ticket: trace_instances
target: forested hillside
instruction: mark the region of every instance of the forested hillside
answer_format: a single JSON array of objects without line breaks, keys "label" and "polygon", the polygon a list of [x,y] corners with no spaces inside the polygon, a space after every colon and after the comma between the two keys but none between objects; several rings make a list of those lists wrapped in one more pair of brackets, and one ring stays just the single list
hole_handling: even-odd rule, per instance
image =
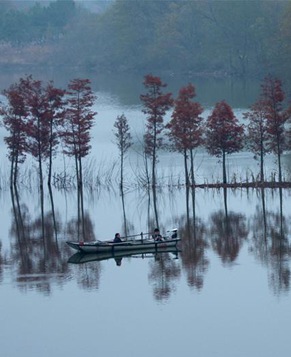
[{"label": "forested hillside", "polygon": [[53,2],[40,2],[24,8],[18,8],[13,1],[0,1],[0,64],[40,64],[81,66],[109,72],[120,71],[186,73],[197,75],[231,76],[245,77],[252,76],[261,77],[268,72],[286,78],[291,75],[290,65],[291,53],[291,3],[287,1],[265,0],[241,1],[218,1],[212,0],[190,1],[146,1],[142,0],[120,1],[94,1],[94,5],[89,8],[82,2],[70,0],[62,1],[58,0]]}]

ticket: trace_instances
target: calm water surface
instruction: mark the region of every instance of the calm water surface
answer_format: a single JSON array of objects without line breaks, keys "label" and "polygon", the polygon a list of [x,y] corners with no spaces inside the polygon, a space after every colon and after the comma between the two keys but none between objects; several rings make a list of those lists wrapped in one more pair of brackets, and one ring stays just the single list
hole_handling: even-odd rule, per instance
[{"label": "calm water surface", "polygon": [[[1,155],[1,179],[0,204],[2,216],[0,271],[1,356],[9,357],[102,355],[107,356],[135,356],[268,357],[289,355],[289,332],[291,327],[290,294],[290,190],[227,190],[195,190],[195,212],[190,199],[187,204],[185,188],[168,185],[183,179],[183,166],[182,157],[161,152],[159,167],[160,188],[157,199],[158,215],[161,231],[177,226],[182,240],[179,253],[150,254],[125,257],[120,262],[113,259],[76,264],[71,262],[74,253],[64,242],[69,239],[77,239],[77,197],[73,187],[65,191],[54,189],[53,196],[58,235],[54,232],[51,201],[47,191],[45,197],[45,239],[41,238],[40,209],[36,179],[28,173],[34,170],[34,162],[28,162],[23,177],[23,182],[17,197],[11,195],[7,185],[7,160]],[[94,128],[92,153],[86,164],[87,180],[85,192],[86,227],[89,239],[109,239],[118,231],[123,232],[126,225],[131,234],[148,231],[153,226],[154,218],[152,196],[136,185],[137,178],[142,174],[143,168],[138,152],[138,138],[142,136],[143,120],[138,102],[132,99],[134,93],[122,93],[122,85],[118,89],[111,83],[107,93],[102,85],[97,91],[99,101],[96,105],[98,125]],[[126,170],[127,184],[123,203],[116,186],[118,170],[111,167],[119,160],[112,130],[116,116],[123,113],[128,117],[135,137],[134,149],[129,153]],[[201,183],[220,179],[221,163],[200,151],[195,157],[197,181]],[[259,170],[250,153],[241,153],[229,159],[228,172],[229,178],[243,178]],[[244,110],[248,97],[235,92],[232,96],[238,116]],[[70,169],[72,164],[60,157],[55,160],[55,170]],[[266,174],[270,176],[276,167],[271,156],[267,161]],[[289,160],[287,154],[284,158],[284,174],[289,176]],[[101,187],[96,185],[99,170],[102,183]],[[210,106],[214,104],[212,97],[204,100]],[[5,147],[1,140],[1,152],[5,152]],[[238,98],[244,98],[240,104]]]},{"label": "calm water surface", "polygon": [[[146,356],[150,355],[217,356],[263,356],[287,355],[291,317],[290,306],[290,228],[290,191],[284,191],[280,200],[279,192],[266,190],[264,213],[261,192],[228,192],[226,207],[223,193],[198,191],[196,195],[197,210],[194,229],[192,216],[187,221],[185,193],[181,191],[169,194],[165,193],[160,198],[160,219],[162,228],[178,226],[182,237],[181,252],[123,258],[120,266],[114,259],[76,264],[67,262],[73,254],[63,242],[72,236],[70,229],[75,216],[69,201],[67,207],[62,207],[60,198],[56,200],[58,221],[61,228],[56,242],[53,237],[46,237],[47,249],[38,237],[39,231],[38,218],[31,207],[23,206],[26,228],[31,233],[25,242],[16,234],[14,217],[11,213],[11,207],[2,194],[1,201],[3,216],[0,289],[2,301],[0,308],[3,323],[1,329],[1,351],[4,356],[55,356],[88,354],[112,356],[117,353],[123,356],[133,355]],[[123,218],[121,201],[117,197],[110,201],[107,193],[101,195],[95,203],[91,202],[89,212],[93,234],[98,239],[112,237],[115,231],[122,228]],[[126,206],[128,220],[134,232],[142,231],[146,227],[148,202],[134,191],[125,198],[132,203]],[[23,195],[23,202],[29,199]]]}]

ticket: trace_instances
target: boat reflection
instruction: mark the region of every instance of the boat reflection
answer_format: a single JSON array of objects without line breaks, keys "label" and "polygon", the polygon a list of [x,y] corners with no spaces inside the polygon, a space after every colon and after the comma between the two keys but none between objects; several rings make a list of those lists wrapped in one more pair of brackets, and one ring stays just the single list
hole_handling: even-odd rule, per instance
[{"label": "boat reflection", "polygon": [[80,264],[97,261],[103,261],[113,259],[115,260],[117,266],[120,266],[123,258],[138,258],[142,259],[151,258],[158,259],[162,255],[170,255],[173,259],[177,259],[180,251],[177,247],[164,247],[166,248],[161,248],[157,250],[155,248],[144,250],[141,252],[138,248],[137,250],[125,251],[107,252],[86,254],[81,252],[76,253],[69,258],[68,263]]}]

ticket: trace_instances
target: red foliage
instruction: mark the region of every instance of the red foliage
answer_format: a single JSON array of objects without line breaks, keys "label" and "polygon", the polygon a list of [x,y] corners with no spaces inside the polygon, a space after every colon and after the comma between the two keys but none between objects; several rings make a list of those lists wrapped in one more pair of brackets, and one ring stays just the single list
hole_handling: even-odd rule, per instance
[{"label": "red foliage", "polygon": [[162,139],[161,134],[164,128],[163,120],[164,116],[169,109],[173,106],[172,94],[170,93],[162,94],[162,88],[168,86],[162,82],[160,78],[152,75],[146,75],[144,78],[144,85],[148,90],[147,94],[139,96],[144,106],[143,113],[147,114],[147,119],[145,139],[145,149],[147,154],[155,156],[156,151],[162,144]]},{"label": "red foliage", "polygon": [[220,157],[224,154],[230,154],[238,151],[242,149],[243,143],[243,139],[244,129],[242,125],[239,125],[237,118],[235,117],[232,109],[225,101],[221,101],[216,104],[214,110],[213,108],[212,114],[208,117],[206,125],[206,147],[210,154],[215,156]]},{"label": "red foliage", "polygon": [[280,154],[282,153],[285,147],[285,135],[284,137],[285,129],[285,124],[287,120],[290,116],[289,110],[283,110],[283,103],[285,98],[285,94],[282,87],[282,83],[279,79],[269,76],[264,79],[262,86],[262,91],[261,100],[263,104],[266,118],[267,126],[267,130],[270,135],[270,150],[275,153]]},{"label": "red foliage", "polygon": [[259,101],[252,105],[249,112],[244,113],[244,118],[248,120],[249,122],[247,126],[248,132],[247,139],[248,137],[248,144],[247,142],[249,148],[254,154],[259,156],[264,155],[269,152],[269,139],[270,139],[267,126],[267,117],[266,108],[263,101],[259,99]]},{"label": "red foliage", "polygon": [[188,84],[188,85],[180,89],[178,97],[175,101],[175,105],[171,120],[167,126],[170,130],[169,134],[170,138],[173,142],[175,147],[178,151],[191,150],[201,145],[202,143],[202,126],[201,124],[203,119],[200,115],[202,114],[203,110],[202,106],[198,103],[191,100],[195,97],[195,88],[192,84]]},{"label": "red foliage", "polygon": [[67,99],[67,108],[64,119],[64,129],[62,135],[65,146],[64,152],[70,156],[75,156],[78,158],[84,157],[88,154],[91,147],[90,142],[90,130],[93,124],[94,117],[97,113],[92,111],[91,109],[96,98],[93,93],[88,79],[74,79],[68,84]]},{"label": "red foliage", "polygon": [[25,119],[28,115],[25,103],[21,91],[18,84],[13,84],[15,85],[11,85],[9,89],[5,90],[3,94],[5,95],[8,101],[8,105],[2,108],[0,114],[3,115],[3,123],[5,128],[9,133],[10,135],[5,137],[4,139],[8,147],[9,154],[8,156],[10,160],[16,164],[24,162],[25,158],[26,141],[25,124]]},{"label": "red foliage", "polygon": [[47,119],[48,110],[47,105],[46,91],[43,86],[41,80],[34,80],[31,75],[27,77],[20,79],[21,96],[22,95],[27,108],[27,114],[25,125],[25,129],[27,136],[27,151],[36,158],[41,161],[44,158],[49,156],[49,122]]}]

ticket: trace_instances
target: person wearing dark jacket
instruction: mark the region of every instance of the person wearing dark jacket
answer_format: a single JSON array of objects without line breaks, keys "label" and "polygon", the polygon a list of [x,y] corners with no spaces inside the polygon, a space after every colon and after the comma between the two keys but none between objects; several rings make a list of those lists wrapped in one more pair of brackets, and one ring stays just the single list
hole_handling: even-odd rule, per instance
[{"label": "person wearing dark jacket", "polygon": [[158,228],[156,228],[155,227],[154,232],[153,236],[152,236],[155,241],[162,241],[162,237]]},{"label": "person wearing dark jacket", "polygon": [[118,243],[122,242],[121,237],[120,239],[120,235],[121,234],[117,233],[116,232],[115,237],[113,241],[114,243]]}]

